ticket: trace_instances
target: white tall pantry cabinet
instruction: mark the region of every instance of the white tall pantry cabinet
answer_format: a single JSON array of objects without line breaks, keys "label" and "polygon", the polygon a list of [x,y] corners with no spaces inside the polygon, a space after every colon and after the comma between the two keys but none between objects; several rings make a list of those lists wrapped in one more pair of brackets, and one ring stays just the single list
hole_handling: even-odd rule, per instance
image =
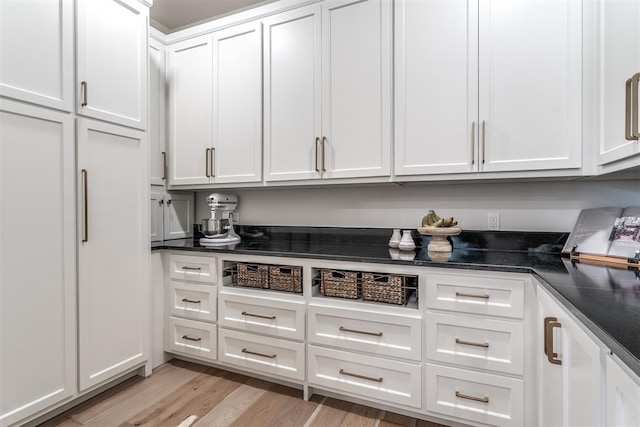
[{"label": "white tall pantry cabinet", "polygon": [[[0,2],[0,195],[2,202],[0,218],[0,426],[19,425],[145,365],[148,358],[148,264],[149,186],[146,132],[147,98],[147,19],[149,2],[126,0],[69,0],[53,1],[23,0]],[[73,82],[76,65],[78,81]]]}]

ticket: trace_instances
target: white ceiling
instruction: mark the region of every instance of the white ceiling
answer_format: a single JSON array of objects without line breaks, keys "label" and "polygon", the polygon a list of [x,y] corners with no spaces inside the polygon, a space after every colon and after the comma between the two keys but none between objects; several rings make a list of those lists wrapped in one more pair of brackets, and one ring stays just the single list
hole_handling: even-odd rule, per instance
[{"label": "white ceiling", "polygon": [[150,15],[153,26],[162,31],[169,32],[188,27],[194,24],[209,20],[218,17],[275,1],[276,0],[155,0],[150,10]]}]

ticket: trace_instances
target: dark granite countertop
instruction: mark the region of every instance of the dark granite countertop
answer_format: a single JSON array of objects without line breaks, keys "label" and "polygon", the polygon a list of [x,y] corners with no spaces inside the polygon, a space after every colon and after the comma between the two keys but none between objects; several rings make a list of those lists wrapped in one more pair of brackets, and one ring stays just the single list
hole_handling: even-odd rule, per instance
[{"label": "dark granite countertop", "polygon": [[640,376],[640,273],[636,271],[573,263],[559,253],[569,233],[505,232],[465,231],[459,236],[451,238],[454,249],[449,260],[439,261],[426,250],[430,238],[413,233],[417,248],[412,252],[402,252],[390,249],[386,244],[391,234],[391,229],[359,229],[292,227],[238,227],[242,240],[239,244],[217,247],[202,247],[196,239],[183,239],[152,243],[152,249],[165,249],[220,253],[227,253],[361,262],[524,273],[534,274],[551,293],[615,354]]}]

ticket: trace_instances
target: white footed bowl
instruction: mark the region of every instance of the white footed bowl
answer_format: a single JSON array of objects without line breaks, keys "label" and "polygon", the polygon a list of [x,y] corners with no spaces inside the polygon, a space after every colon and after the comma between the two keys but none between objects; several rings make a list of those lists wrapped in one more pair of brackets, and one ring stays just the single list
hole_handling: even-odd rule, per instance
[{"label": "white footed bowl", "polygon": [[418,227],[417,230],[420,234],[432,236],[432,239],[428,245],[427,250],[431,252],[451,252],[453,247],[446,237],[460,234],[462,230],[460,227],[441,227],[426,226],[422,227]]}]

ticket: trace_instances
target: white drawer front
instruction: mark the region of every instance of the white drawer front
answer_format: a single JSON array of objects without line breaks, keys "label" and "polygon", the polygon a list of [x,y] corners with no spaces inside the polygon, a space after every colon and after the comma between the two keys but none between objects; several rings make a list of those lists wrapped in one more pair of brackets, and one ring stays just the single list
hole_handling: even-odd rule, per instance
[{"label": "white drawer front", "polygon": [[435,414],[443,414],[460,418],[475,423],[481,423],[499,426],[523,426],[524,407],[523,380],[435,365],[427,363],[426,368],[426,400],[427,410]]},{"label": "white drawer front", "polygon": [[367,356],[309,345],[308,350],[309,355],[308,364],[309,375],[308,379],[311,384],[366,399],[393,403],[416,408],[421,408],[422,369],[420,365]]},{"label": "white drawer front", "polygon": [[427,274],[426,304],[428,308],[456,311],[458,312],[510,317],[522,319],[524,312],[524,280],[499,278],[495,277],[478,277],[438,274]]},{"label": "white drawer front", "polygon": [[217,305],[217,288],[214,286],[171,281],[169,286],[170,310],[171,315],[193,319],[214,322],[216,321]]},{"label": "white drawer front", "polygon": [[203,256],[195,256],[170,254],[170,275],[171,279],[184,280],[205,283],[216,283],[218,279],[217,276],[217,262],[216,258]]},{"label": "white drawer front", "polygon": [[394,357],[399,357],[417,361],[421,361],[421,325],[422,319],[418,317],[409,317],[365,311],[353,310],[319,306],[309,306],[308,310],[309,316],[308,325],[310,342]]},{"label": "white drawer front", "polygon": [[491,370],[518,375],[524,375],[524,328],[522,323],[472,317],[440,313],[426,313],[426,328],[427,358],[431,360],[457,364],[469,367]]},{"label": "white drawer front", "polygon": [[305,351],[303,343],[299,343],[219,328],[220,361],[240,367],[254,370],[264,374],[273,375],[299,380],[305,380]]},{"label": "white drawer front", "polygon": [[303,340],[305,336],[305,307],[303,302],[295,302],[239,295],[221,293],[219,297],[219,322],[221,326],[229,327],[262,334],[266,334],[284,338]]},{"label": "white drawer front", "polygon": [[217,360],[217,329],[216,325],[207,323],[184,319],[169,317],[169,330],[168,337],[169,341],[167,351],[172,352],[179,353],[204,359],[213,360]]}]

